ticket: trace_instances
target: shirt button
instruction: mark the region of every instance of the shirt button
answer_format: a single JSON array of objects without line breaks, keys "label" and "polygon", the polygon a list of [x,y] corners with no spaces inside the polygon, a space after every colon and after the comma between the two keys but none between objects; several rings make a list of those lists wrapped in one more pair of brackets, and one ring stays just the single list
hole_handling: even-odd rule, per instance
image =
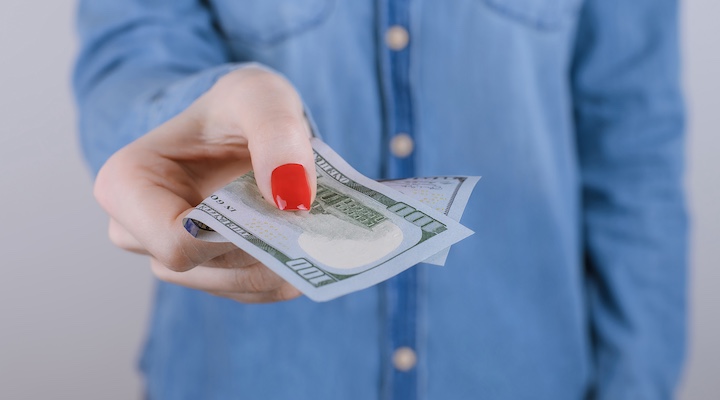
[{"label": "shirt button", "polygon": [[416,365],[417,361],[417,357],[415,351],[408,347],[401,347],[396,349],[393,355],[393,363],[394,367],[400,371],[405,372],[409,371]]},{"label": "shirt button", "polygon": [[412,138],[406,133],[399,133],[392,138],[390,144],[390,149],[393,155],[399,158],[406,158],[413,152],[414,148],[414,142]]},{"label": "shirt button", "polygon": [[409,40],[409,33],[404,27],[397,25],[391,27],[386,31],[385,38],[386,43],[389,48],[396,51],[400,51],[407,47]]}]

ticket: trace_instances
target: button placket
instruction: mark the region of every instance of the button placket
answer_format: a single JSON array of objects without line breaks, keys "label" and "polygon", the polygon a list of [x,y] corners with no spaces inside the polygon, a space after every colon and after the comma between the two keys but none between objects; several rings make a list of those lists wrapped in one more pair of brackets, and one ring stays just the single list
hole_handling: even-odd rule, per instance
[{"label": "button placket", "polygon": [[[379,4],[383,5],[378,41],[380,56],[385,105],[388,119],[386,127],[386,141],[387,167],[384,178],[403,178],[415,176],[415,152],[417,144],[413,138],[413,112],[410,73],[410,54],[413,44],[413,37],[409,29],[411,0],[380,0]],[[389,340],[383,345],[384,364],[381,391],[381,400],[418,400],[424,397],[419,391],[418,371],[421,364],[422,350],[417,348],[418,334],[418,272],[414,267],[383,283],[383,299],[386,322],[386,333]]]}]

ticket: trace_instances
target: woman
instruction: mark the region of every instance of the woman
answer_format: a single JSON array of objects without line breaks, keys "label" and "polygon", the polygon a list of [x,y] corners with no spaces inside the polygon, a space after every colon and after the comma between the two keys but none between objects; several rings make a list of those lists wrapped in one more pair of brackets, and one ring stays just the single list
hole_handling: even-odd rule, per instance
[{"label": "woman", "polygon": [[[110,216],[110,238],[122,248],[150,255],[152,270],[160,279],[150,332],[141,365],[151,399],[466,399],[660,399],[673,397],[684,353],[686,221],[682,189],[683,109],[678,79],[677,4],[672,0],[354,0],[124,0],[82,0],[79,17],[82,50],[75,77],[85,154],[93,171],[101,169],[94,193]],[[320,305],[299,297],[297,291],[250,257],[229,245],[200,243],[185,233],[179,221],[192,207],[218,187],[252,167],[264,198],[274,199],[273,185],[282,186],[284,166],[298,164],[304,167],[288,180],[302,183],[283,192],[301,204],[313,201],[315,186],[305,113],[311,113],[325,141],[359,171],[374,178],[462,174],[484,176],[462,220],[477,234],[453,247],[445,269],[419,265],[376,287]]]}]

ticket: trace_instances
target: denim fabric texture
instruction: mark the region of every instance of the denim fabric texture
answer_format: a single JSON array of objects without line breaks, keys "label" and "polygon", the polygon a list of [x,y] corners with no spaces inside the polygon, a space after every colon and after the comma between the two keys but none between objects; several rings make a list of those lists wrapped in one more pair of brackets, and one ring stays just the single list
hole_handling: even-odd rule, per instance
[{"label": "denim fabric texture", "polygon": [[[423,399],[561,400],[566,399],[655,400],[672,398],[680,375],[685,346],[687,221],[683,191],[684,108],[679,79],[677,4],[676,0],[81,0],[78,17],[81,48],[74,80],[80,113],[79,126],[84,155],[94,173],[117,150],[183,110],[227,72],[253,61],[279,72],[293,82],[325,141],[361,172],[373,178],[445,175],[483,175],[461,221],[477,233],[453,247],[445,268],[421,264],[380,285],[322,304],[303,298],[279,304],[246,305],[159,281],[147,341],[140,364],[149,399]],[[413,137],[414,151],[406,159],[393,156],[388,143],[400,132]],[[418,363],[407,372],[393,367],[393,352],[404,345],[416,351]],[[408,46],[394,51],[384,43],[387,29],[397,24],[410,32]]]}]

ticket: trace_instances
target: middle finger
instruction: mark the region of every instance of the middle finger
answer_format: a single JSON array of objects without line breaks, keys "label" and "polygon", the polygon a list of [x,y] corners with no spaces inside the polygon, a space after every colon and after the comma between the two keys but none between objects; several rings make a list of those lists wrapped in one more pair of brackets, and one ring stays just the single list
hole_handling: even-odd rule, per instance
[{"label": "middle finger", "polygon": [[202,265],[185,272],[179,272],[173,271],[163,265],[156,258],[151,258],[151,265],[153,273],[160,279],[164,281],[195,289],[212,292],[256,293],[272,291],[281,287],[285,281],[258,261],[250,265],[235,267],[214,267]]}]

